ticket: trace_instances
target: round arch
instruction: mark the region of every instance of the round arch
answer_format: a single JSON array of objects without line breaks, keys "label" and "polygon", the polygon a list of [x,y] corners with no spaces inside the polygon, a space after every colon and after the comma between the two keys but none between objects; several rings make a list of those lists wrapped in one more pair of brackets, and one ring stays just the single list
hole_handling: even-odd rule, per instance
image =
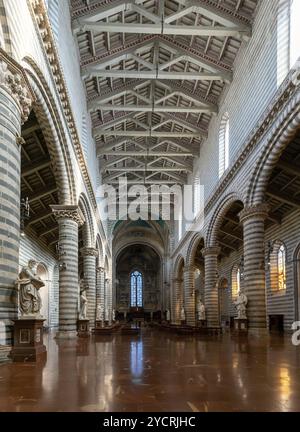
[{"label": "round arch", "polygon": [[196,233],[190,242],[187,252],[186,259],[186,265],[189,266],[193,265],[196,252],[199,245],[201,241],[203,241],[205,246],[205,243],[204,238],[202,234]]},{"label": "round arch", "polygon": [[96,239],[96,243],[95,246],[98,251],[98,266],[101,267],[99,266],[103,267],[104,265],[104,257],[102,241],[100,236],[98,232]]},{"label": "round arch", "polygon": [[245,200],[247,208],[248,207],[263,203],[266,189],[271,175],[282,153],[294,137],[299,130],[300,126],[300,95],[297,93],[290,101],[271,129],[266,139],[266,143],[263,148],[258,161],[255,166],[252,172],[247,189],[246,200]]},{"label": "round arch", "polygon": [[178,255],[174,264],[174,270],[173,274],[175,275],[175,278],[179,279],[179,272],[180,268],[183,268],[185,264],[185,261],[182,255]]},{"label": "round arch", "polygon": [[95,237],[93,223],[92,212],[87,198],[84,193],[81,193],[79,198],[78,205],[83,214],[85,221],[83,228],[84,237],[83,239],[85,248],[86,247],[93,247],[95,244]]},{"label": "round arch", "polygon": [[294,315],[295,321],[300,321],[300,243],[299,243],[296,248],[293,255],[294,273]]},{"label": "round arch", "polygon": [[31,58],[27,57],[23,59],[24,69],[36,99],[33,106],[38,122],[41,124],[47,144],[53,167],[55,177],[59,186],[59,200],[60,204],[70,205],[76,203],[76,195],[75,178],[72,164],[65,135],[60,124],[60,117],[54,99],[43,75],[37,66]]},{"label": "round arch", "polygon": [[244,206],[244,201],[242,197],[237,193],[233,192],[223,199],[223,200],[217,207],[210,221],[207,233],[205,244],[209,247],[216,246],[217,244],[217,237],[218,231],[221,226],[223,218],[229,210],[232,205],[239,200]]}]

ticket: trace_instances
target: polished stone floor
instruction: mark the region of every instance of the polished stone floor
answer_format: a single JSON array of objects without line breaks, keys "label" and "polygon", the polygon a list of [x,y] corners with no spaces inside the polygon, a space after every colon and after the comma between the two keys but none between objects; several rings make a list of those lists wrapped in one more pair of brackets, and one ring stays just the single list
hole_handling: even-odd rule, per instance
[{"label": "polished stone floor", "polygon": [[251,338],[246,342],[237,342],[227,335],[214,339],[207,339],[172,335],[164,332],[143,329],[141,336],[124,336],[120,335],[100,337],[98,339],[66,341],[57,343],[52,334],[47,337],[48,360],[45,365],[25,364],[7,364],[0,366],[0,411],[142,411],[146,412],[161,411],[167,412],[182,411],[300,411],[300,347],[294,347],[291,343],[290,337],[273,336],[268,339]]}]

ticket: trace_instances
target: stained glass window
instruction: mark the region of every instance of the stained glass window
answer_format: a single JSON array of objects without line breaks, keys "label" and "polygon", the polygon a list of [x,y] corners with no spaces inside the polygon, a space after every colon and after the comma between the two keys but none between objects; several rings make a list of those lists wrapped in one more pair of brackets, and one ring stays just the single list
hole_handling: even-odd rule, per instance
[{"label": "stained glass window", "polygon": [[286,288],[286,251],[284,245],[281,245],[281,246],[278,251],[278,289],[281,290],[285,290]]},{"label": "stained glass window", "polygon": [[142,307],[143,305],[143,278],[141,273],[137,271],[135,271],[131,273],[131,307]]}]

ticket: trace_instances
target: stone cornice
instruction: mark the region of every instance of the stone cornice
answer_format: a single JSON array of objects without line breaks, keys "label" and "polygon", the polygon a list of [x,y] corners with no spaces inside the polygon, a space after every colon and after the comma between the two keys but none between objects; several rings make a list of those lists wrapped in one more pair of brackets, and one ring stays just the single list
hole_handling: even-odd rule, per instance
[{"label": "stone cornice", "polygon": [[61,220],[70,219],[77,223],[79,227],[84,224],[84,217],[79,207],[77,206],[70,205],[66,206],[60,205],[52,205],[50,206],[57,221]]},{"label": "stone cornice", "polygon": [[22,124],[25,123],[29,116],[31,109],[32,105],[35,100],[34,94],[32,90],[23,68],[2,49],[0,47],[0,85],[4,86],[9,92],[16,101],[20,107],[21,115],[21,120]]}]

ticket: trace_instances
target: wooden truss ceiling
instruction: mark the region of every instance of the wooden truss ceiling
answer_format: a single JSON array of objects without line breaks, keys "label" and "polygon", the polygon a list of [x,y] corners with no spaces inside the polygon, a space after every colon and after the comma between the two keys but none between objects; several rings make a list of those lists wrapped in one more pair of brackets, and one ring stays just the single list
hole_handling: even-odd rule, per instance
[{"label": "wooden truss ceiling", "polygon": [[85,83],[87,96],[102,174],[103,182],[115,184],[120,176],[126,176],[130,183],[185,183],[193,167],[193,159],[199,155],[200,146],[207,135],[211,117],[218,112],[218,102],[225,86],[231,82],[234,62],[242,41],[251,37],[251,27],[258,0],[71,0],[73,31],[77,38],[81,59],[82,77]]},{"label": "wooden truss ceiling", "polygon": [[50,205],[58,204],[58,188],[56,183],[46,142],[43,133],[33,111],[28,120],[24,125],[22,129],[22,136],[25,142],[21,147],[21,198],[28,198],[30,206],[30,218],[25,223],[25,233],[32,235],[51,250],[51,252],[55,252],[55,247],[58,240],[58,225],[51,211]]}]

